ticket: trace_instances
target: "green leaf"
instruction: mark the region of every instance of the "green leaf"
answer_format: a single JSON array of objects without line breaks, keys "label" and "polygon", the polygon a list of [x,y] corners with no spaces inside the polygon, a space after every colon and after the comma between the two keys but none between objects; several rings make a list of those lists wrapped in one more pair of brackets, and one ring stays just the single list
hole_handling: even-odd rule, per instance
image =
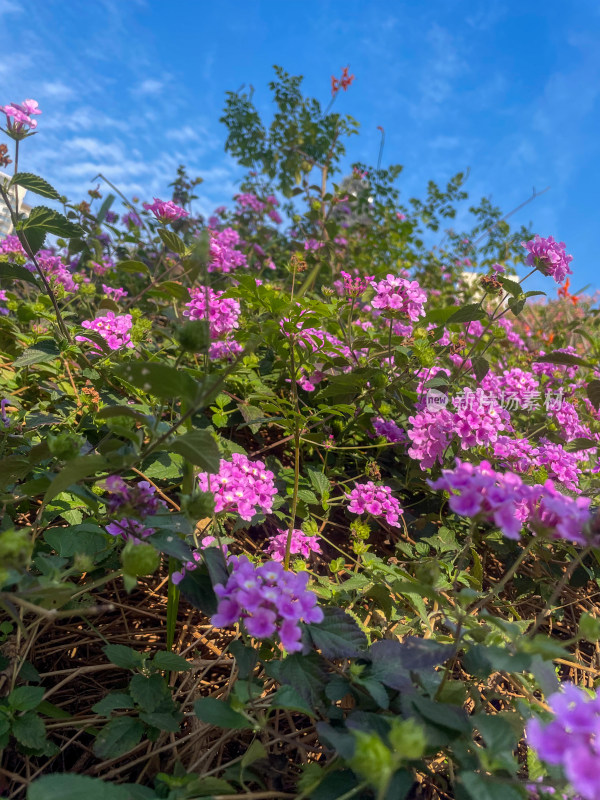
[{"label": "green leaf", "polygon": [[168,249],[176,253],[181,255],[186,252],[186,247],[183,241],[174,233],[164,228],[159,228],[158,233],[163,242]]},{"label": "green leaf", "polygon": [[181,593],[188,601],[193,606],[203,612],[205,615],[210,616],[217,612],[217,598],[214,592],[212,582],[210,577],[204,569],[200,567],[192,571],[188,571],[183,579],[178,586]]},{"label": "green leaf", "polygon": [[134,670],[140,668],[144,662],[144,658],[142,653],[124,645],[113,644],[109,644],[103,647],[103,651],[108,660],[115,665],[125,669]]},{"label": "green leaf", "polygon": [[168,296],[183,301],[189,300],[189,292],[183,285],[174,281],[166,281],[159,284],[147,292],[148,296],[157,297],[161,297]]},{"label": "green leaf", "polygon": [[179,535],[168,530],[161,530],[156,533],[148,537],[146,541],[153,545],[158,551],[178,559],[184,562],[193,560],[193,551]]},{"label": "green leaf", "polygon": [[312,485],[320,498],[329,498],[330,484],[328,479],[322,471],[313,467],[308,467],[308,476]]},{"label": "green leaf", "polygon": [[552,352],[543,356],[539,356],[534,359],[534,363],[548,363],[571,366],[573,365],[586,366],[588,367],[593,366],[590,362],[572,354],[568,353],[564,353],[557,351]]},{"label": "green leaf", "polygon": [[243,644],[241,640],[237,639],[231,642],[229,646],[229,651],[234,655],[237,664],[239,677],[243,680],[247,679],[253,671],[258,661],[258,652],[253,648]]},{"label": "green leaf", "polygon": [[26,747],[35,750],[39,750],[43,749],[46,743],[46,729],[43,721],[41,717],[33,711],[28,711],[21,716],[15,718],[12,723],[12,733],[19,742]]},{"label": "green leaf", "polygon": [[522,311],[525,306],[526,302],[526,298],[524,296],[519,298],[509,298],[507,302],[509,307],[515,316],[518,316]]},{"label": "green leaf", "polygon": [[176,733],[180,731],[181,723],[184,718],[183,714],[179,712],[142,712],[139,716],[142,721],[151,726],[163,731]]},{"label": "green leaf", "polygon": [[439,324],[443,324],[447,322],[449,318],[453,316],[456,312],[456,307],[454,306],[437,309],[433,309],[428,312],[425,317],[418,322],[418,325],[426,326],[431,323]]},{"label": "green leaf", "polygon": [[43,502],[45,506],[58,495],[80,480],[96,473],[103,469],[106,464],[104,457],[99,455],[86,455],[72,460],[66,463],[61,470],[52,481],[46,492]]},{"label": "green leaf", "polygon": [[102,551],[107,549],[107,534],[99,527],[88,523],[72,526],[73,527],[51,529],[44,533],[44,540],[62,557],[72,557],[77,554],[93,556]]},{"label": "green leaf", "polygon": [[477,380],[480,381],[486,376],[489,371],[490,367],[489,362],[483,356],[477,356],[472,359],[473,370],[475,374]]},{"label": "green leaf", "polygon": [[218,472],[220,463],[220,455],[218,446],[213,435],[207,430],[192,430],[172,440],[166,446],[169,450],[181,455],[188,461],[194,465],[201,468],[204,472],[214,473]]},{"label": "green leaf", "polygon": [[25,173],[19,172],[14,175],[8,186],[18,185],[34,193],[47,198],[56,200],[60,199],[60,195],[49,183],[42,178],[32,173]]},{"label": "green leaf", "polygon": [[19,711],[27,711],[35,709],[41,702],[45,691],[44,687],[38,686],[23,686],[15,688],[11,691],[7,698],[9,706],[13,709]]},{"label": "green leaf", "polygon": [[150,270],[148,266],[142,262],[137,260],[124,260],[118,262],[115,267],[117,271],[120,271],[137,274],[137,273],[150,274]]},{"label": "green leaf", "polygon": [[323,659],[318,654],[313,652],[306,656],[296,653],[288,656],[281,661],[268,662],[266,666],[267,673],[281,684],[290,685],[310,703],[314,704],[323,691],[326,683]]},{"label": "green leaf", "polygon": [[110,693],[91,707],[93,712],[102,716],[109,717],[112,711],[118,709],[134,709],[134,701],[128,694],[120,693]]},{"label": "green leaf", "polygon": [[113,406],[105,406],[96,413],[96,419],[108,419],[122,417],[127,417],[132,418],[143,424],[148,424],[152,422],[152,417],[134,408],[123,405],[117,405]]},{"label": "green leaf", "polygon": [[29,231],[33,229],[40,229],[46,233],[50,233],[63,238],[79,237],[83,235],[83,229],[79,225],[72,222],[59,212],[44,206],[37,206],[32,208],[29,215],[21,224],[21,228],[27,237]]},{"label": "green leaf", "polygon": [[466,323],[487,318],[487,313],[481,308],[479,304],[468,304],[461,307],[450,316],[447,320],[447,324],[462,323]]},{"label": "green leaf", "polygon": [[26,350],[14,361],[13,366],[20,367],[52,361],[59,357],[60,351],[56,343],[53,339],[47,339],[39,342]]},{"label": "green leaf", "polygon": [[192,664],[183,657],[174,653],[166,651],[159,651],[154,657],[152,661],[152,666],[157,669],[161,670],[178,671],[186,671],[192,668]]},{"label": "green leaf", "polygon": [[38,282],[36,279],[34,274],[24,267],[19,265],[4,262],[0,262],[0,281],[6,283],[10,280],[19,280],[27,282],[34,285],[39,289],[40,287]]},{"label": "green leaf", "polygon": [[586,387],[586,392],[589,399],[597,412],[600,407],[600,380],[596,379],[591,379],[588,383]]},{"label": "green leaf", "polygon": [[137,361],[119,366],[115,371],[117,375],[141,390],[163,399],[184,398],[193,401],[197,394],[197,384],[186,372],[163,363],[155,362],[143,362]]},{"label": "green leaf", "polygon": [[494,777],[466,771],[459,774],[459,780],[466,791],[468,796],[472,800],[522,800],[528,796],[525,788],[521,789],[505,781],[493,778]]},{"label": "green leaf", "polygon": [[223,728],[240,730],[244,729],[253,728],[253,724],[244,716],[231,708],[227,702],[211,697],[205,697],[196,701],[194,705],[194,710],[197,717],[203,722]]},{"label": "green leaf", "polygon": [[270,708],[280,708],[303,713],[310,717],[314,717],[316,713],[314,709],[296,690],[293,686],[286,685],[279,688],[271,697]]},{"label": "green leaf", "polygon": [[70,773],[68,774],[48,774],[30,784],[27,793],[27,800],[81,800],[85,797],[85,800],[134,800],[134,795],[127,786],[104,782],[101,779]]},{"label": "green leaf", "polygon": [[154,674],[148,677],[140,674],[137,674],[132,677],[129,688],[129,692],[136,703],[145,711],[152,712],[158,709],[165,699],[170,697],[170,691],[163,677],[158,674]]},{"label": "green leaf", "polygon": [[498,274],[497,279],[501,284],[506,291],[510,293],[514,298],[518,297],[523,294],[523,290],[518,282]]},{"label": "green leaf", "polygon": [[113,759],[125,754],[132,750],[140,741],[144,732],[144,724],[138,719],[127,717],[117,717],[109,722],[98,734],[94,743],[94,753],[101,759]]},{"label": "green leaf", "polygon": [[366,636],[355,621],[340,608],[326,607],[323,610],[324,618],[321,623],[307,625],[307,629],[314,644],[327,658],[345,658],[356,657],[367,644]]}]

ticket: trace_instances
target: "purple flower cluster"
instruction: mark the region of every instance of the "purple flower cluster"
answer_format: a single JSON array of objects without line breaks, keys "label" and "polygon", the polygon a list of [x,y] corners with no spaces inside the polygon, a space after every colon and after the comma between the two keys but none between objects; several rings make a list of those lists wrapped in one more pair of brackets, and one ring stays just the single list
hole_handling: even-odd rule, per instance
[{"label": "purple flower cluster", "polygon": [[165,508],[165,503],[156,496],[156,488],[146,481],[140,481],[131,487],[119,476],[114,475],[108,477],[104,483],[109,493],[106,502],[108,512],[114,515],[120,513],[126,508],[142,518],[156,514],[160,509]]},{"label": "purple flower cluster", "polygon": [[233,453],[231,461],[221,459],[218,474],[201,473],[197,476],[201,491],[213,492],[215,504],[215,512],[235,512],[243,519],[248,521],[261,510],[264,514],[271,513],[273,498],[277,491],[274,485],[274,475],[261,460],[251,461],[244,454]]},{"label": "purple flower cluster", "polygon": [[589,427],[583,424],[580,419],[576,409],[571,403],[565,402],[559,407],[553,410],[553,415],[560,428],[560,433],[562,437],[566,442],[570,442],[577,438],[590,438],[592,435]]},{"label": "purple flower cluster", "polygon": [[[5,302],[8,300],[7,295],[5,290],[0,290],[0,301]],[[0,315],[8,315],[9,311],[8,310],[4,305],[0,305]]]},{"label": "purple flower cluster", "polygon": [[131,518],[122,518],[121,520],[110,523],[106,527],[106,532],[115,537],[120,537],[126,541],[130,541],[135,544],[138,544],[155,532],[155,529],[148,527],[138,520]]},{"label": "purple flower cluster", "polygon": [[282,564],[276,561],[271,561],[261,566],[253,565],[246,556],[233,556],[228,560],[232,569],[226,584],[217,584],[214,588],[219,600],[217,612],[210,620],[215,627],[227,627],[241,620],[249,635],[257,639],[269,639],[277,634],[284,648],[289,652],[302,651],[300,622],[320,623],[324,614],[317,604],[316,594],[307,589],[309,575],[305,572],[295,573],[284,570]]},{"label": "purple flower cluster", "polygon": [[279,224],[282,220],[280,215],[274,208],[279,205],[275,196],[271,195],[263,201],[255,195],[251,193],[243,193],[234,197],[240,207],[240,214],[247,208],[257,214],[261,214],[266,213],[275,224]]},{"label": "purple flower cluster", "polygon": [[393,497],[391,488],[385,485],[377,486],[372,480],[364,484],[356,484],[354,488],[346,497],[349,501],[348,511],[355,514],[362,514],[367,513],[375,517],[383,517],[392,527],[400,527],[399,518],[404,512],[397,499]]},{"label": "purple flower cluster", "polygon": [[407,436],[404,430],[397,425],[393,420],[386,420],[381,417],[376,417],[371,420],[376,435],[386,438],[389,443],[399,443],[407,441]]},{"label": "purple flower cluster", "polygon": [[39,264],[45,275],[57,284],[62,286],[66,292],[72,293],[77,290],[77,284],[73,281],[73,277],[59,256],[55,255],[51,250],[40,250],[36,257]]},{"label": "purple flower cluster", "polygon": [[462,449],[468,449],[479,446],[486,446],[496,441],[501,431],[511,429],[509,413],[504,409],[492,398],[487,397],[480,387],[471,396],[472,402],[467,402],[463,407],[459,404],[453,416],[453,429],[460,439]]},{"label": "purple flower cluster", "polygon": [[493,454],[503,464],[518,473],[525,473],[543,467],[549,477],[562,483],[569,490],[579,492],[578,479],[582,471],[578,465],[579,458],[588,451],[568,452],[561,444],[553,443],[543,437],[537,445],[526,438],[512,439],[506,436],[500,436],[493,444]]},{"label": "purple flower cluster", "polygon": [[162,201],[155,197],[153,204],[143,203],[144,208],[152,212],[157,219],[164,224],[172,222],[189,216],[189,213],[182,208],[178,206],[172,201]]},{"label": "purple flower cluster", "polygon": [[555,718],[545,725],[538,719],[531,719],[527,726],[527,740],[529,745],[536,750],[540,758],[549,764],[561,766],[568,780],[583,800],[600,800],[600,771],[598,767],[600,755],[600,699],[597,695],[591,696],[584,690],[572,684],[562,684],[562,691],[549,696],[548,701]]},{"label": "purple flower cluster", "polygon": [[37,101],[30,99],[25,99],[22,104],[12,103],[0,107],[0,111],[6,115],[7,133],[17,139],[24,138],[29,132],[37,127],[37,121],[31,118],[42,113],[39,109]]},{"label": "purple flower cluster", "polygon": [[7,235],[0,243],[0,253],[11,255],[13,257],[17,255],[26,257],[25,251],[16,235]]},{"label": "purple flower cluster", "polygon": [[386,278],[380,281],[372,281],[371,285],[375,291],[375,295],[371,301],[372,307],[381,311],[390,312],[394,314],[406,314],[411,321],[416,322],[421,316],[425,316],[424,305],[427,299],[426,293],[420,286],[417,281],[411,281],[388,273]]},{"label": "purple flower cluster", "polygon": [[449,505],[454,512],[460,515],[487,521],[498,527],[507,538],[518,539],[523,526],[526,523],[533,532],[549,532],[556,538],[563,538],[579,544],[586,544],[586,528],[590,520],[590,499],[580,497],[573,499],[558,492],[551,480],[532,486],[525,484],[519,476],[511,472],[496,472],[487,460],[476,465],[456,459],[456,467],[452,470],[442,470],[442,476],[436,481],[427,481],[433,489],[449,491],[450,495]]},{"label": "purple flower cluster", "polygon": [[519,407],[526,407],[539,392],[539,382],[531,373],[515,367],[507,370],[499,374],[489,373],[484,377],[480,384],[483,391],[491,393],[509,402],[513,401]]},{"label": "purple flower cluster", "polygon": [[116,302],[128,296],[128,292],[122,287],[115,288],[102,284],[102,289],[104,294],[108,297]]},{"label": "purple flower cluster", "polygon": [[551,276],[557,284],[562,284],[567,276],[573,274],[569,264],[574,258],[566,253],[566,247],[564,242],[556,242],[552,236],[545,238],[536,235],[533,240],[521,244],[528,252],[525,263],[540,270],[544,275]]},{"label": "purple flower cluster", "polygon": [[[309,536],[299,529],[293,529],[290,548],[291,555],[299,555],[306,559],[313,553],[322,553],[318,536]],[[278,562],[283,562],[285,557],[288,535],[288,531],[278,529],[278,533],[270,537],[264,552],[270,555],[272,559]]]},{"label": "purple flower cluster", "polygon": [[240,244],[240,238],[238,232],[231,228],[226,228],[220,231],[214,230],[210,231],[210,261],[208,267],[208,272],[214,272],[229,273],[241,267],[248,268],[248,263],[245,254],[235,249],[236,245]]},{"label": "purple flower cluster", "polygon": [[190,295],[191,299],[186,305],[186,309],[183,314],[193,320],[205,319],[208,312],[209,330],[211,339],[222,339],[239,327],[240,305],[239,301],[233,298],[224,298],[224,291],[215,291],[208,287],[196,287],[188,290]]},{"label": "purple flower cluster", "polygon": [[352,275],[345,271],[340,271],[343,281],[343,294],[348,297],[354,298],[358,298],[367,290],[373,279],[368,276],[362,277],[359,275]]},{"label": "purple flower cluster", "polygon": [[[122,347],[133,348],[134,346],[129,333],[133,324],[131,314],[117,315],[112,311],[108,311],[106,315],[98,317],[92,320],[84,320],[81,324],[84,328],[98,332],[105,341],[111,350],[117,350]],[[76,340],[81,341],[91,342],[96,350],[99,351],[99,347],[85,336],[75,336]]]},{"label": "purple flower cluster", "polygon": [[443,408],[435,411],[426,407],[419,410],[407,419],[411,426],[406,432],[412,444],[408,450],[410,457],[420,462],[421,468],[426,469],[432,468],[436,463],[442,463],[444,454],[453,437],[453,416],[447,409]]}]

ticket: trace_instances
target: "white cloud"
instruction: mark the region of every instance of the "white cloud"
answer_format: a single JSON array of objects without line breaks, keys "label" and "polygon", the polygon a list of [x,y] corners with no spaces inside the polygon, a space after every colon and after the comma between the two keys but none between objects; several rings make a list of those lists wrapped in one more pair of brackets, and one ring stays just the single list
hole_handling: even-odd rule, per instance
[{"label": "white cloud", "polygon": [[6,14],[15,14],[22,13],[24,9],[19,3],[14,0],[0,0],[0,17]]},{"label": "white cloud", "polygon": [[162,81],[160,81],[153,79],[145,79],[135,90],[136,93],[145,95],[152,94],[156,94],[160,92],[166,84]]}]

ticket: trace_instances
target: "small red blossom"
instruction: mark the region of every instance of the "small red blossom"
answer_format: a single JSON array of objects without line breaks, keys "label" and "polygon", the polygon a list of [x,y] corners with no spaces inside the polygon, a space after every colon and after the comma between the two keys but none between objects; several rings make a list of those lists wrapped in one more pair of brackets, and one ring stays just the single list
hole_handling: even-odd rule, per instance
[{"label": "small red blossom", "polygon": [[349,67],[344,67],[342,71],[342,75],[339,79],[334,76],[331,77],[331,81],[332,95],[335,96],[338,92],[340,88],[346,91],[348,87],[352,84],[355,76],[353,75],[349,75]]}]

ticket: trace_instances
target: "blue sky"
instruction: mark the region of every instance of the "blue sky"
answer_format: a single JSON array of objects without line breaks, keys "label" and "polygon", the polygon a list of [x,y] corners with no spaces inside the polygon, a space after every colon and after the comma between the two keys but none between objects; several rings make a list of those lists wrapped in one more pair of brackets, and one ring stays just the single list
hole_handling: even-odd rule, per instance
[{"label": "blue sky", "polygon": [[331,76],[348,64],[357,79],[336,107],[360,120],[362,134],[351,141],[351,159],[376,163],[379,143],[378,124],[386,129],[385,163],[404,163],[401,185],[404,198],[421,194],[430,177],[442,183],[457,171],[470,167],[468,189],[473,199],[486,195],[507,211],[548,185],[552,189],[513,217],[516,224],[532,222],[536,232],[564,240],[574,257],[572,288],[600,287],[597,247],[598,214],[597,185],[600,174],[600,4],[595,0],[521,0],[430,0],[421,3],[398,0],[179,0],[171,3],[147,0],[0,0],[0,81],[3,102],[31,97],[40,102],[39,133],[25,144],[21,168],[44,175],[73,200],[81,198],[96,174],[101,171],[129,195],[166,196],[177,165],[186,162],[191,174],[204,177],[197,209],[206,213],[235,194],[241,172],[222,150],[226,131],[218,121],[226,91],[253,84],[258,105],[267,112],[273,63],[305,78],[306,91],[328,102]]}]

